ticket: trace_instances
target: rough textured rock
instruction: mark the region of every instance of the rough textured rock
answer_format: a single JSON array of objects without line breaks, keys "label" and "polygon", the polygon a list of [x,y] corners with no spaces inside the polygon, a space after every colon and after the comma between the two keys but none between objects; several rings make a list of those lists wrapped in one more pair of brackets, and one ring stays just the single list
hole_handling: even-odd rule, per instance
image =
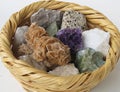
[{"label": "rough textured rock", "polygon": [[84,72],[91,72],[96,69],[102,66],[105,62],[103,59],[103,54],[99,52],[97,52],[93,49],[89,48],[86,48],[86,49],[79,51],[76,56],[75,64],[77,68],[78,68],[81,73]]},{"label": "rough textured rock", "polygon": [[47,72],[50,74],[56,75],[59,76],[66,76],[75,75],[79,73],[79,70],[73,65],[75,64],[66,64],[68,65],[60,66],[56,67],[54,70]]},{"label": "rough textured rock", "polygon": [[29,55],[33,53],[33,51],[28,44],[24,44],[20,45],[18,49],[18,53],[20,53],[22,55]]},{"label": "rough textured rock", "polygon": [[29,31],[26,32],[25,37],[26,43],[27,41],[28,47],[29,45],[31,49],[33,49],[37,43],[38,39],[42,37],[43,36],[48,36],[48,34],[43,27],[41,27],[37,25],[35,24],[37,23],[32,23],[30,27],[29,26]]},{"label": "rough textured rock", "polygon": [[25,32],[29,31],[28,30],[28,26],[21,26],[23,27],[18,27],[15,33],[13,40],[13,45],[12,49],[14,53],[18,56],[21,54],[17,52],[18,50],[18,48],[21,44],[25,43],[25,37],[24,36]]},{"label": "rough textured rock", "polygon": [[46,36],[42,36],[44,37],[41,37],[36,45],[35,49],[34,47],[33,57],[36,61],[40,62],[41,61],[47,61],[51,63],[53,65],[63,65],[68,63],[69,61],[70,63],[70,54],[69,47],[64,45],[64,44],[57,39],[53,37]]},{"label": "rough textured rock", "polygon": [[39,62],[39,63],[32,59],[32,57],[28,55],[22,55],[24,56],[19,56],[18,58],[26,62],[32,66],[38,69],[42,70],[47,71],[47,69],[44,64],[43,62]]},{"label": "rough textured rock", "polygon": [[93,29],[87,31],[85,31],[81,34],[83,35],[84,47],[89,47],[95,49],[97,51],[99,51],[104,54],[105,57],[108,53],[110,47],[109,43],[110,35],[109,33],[97,28]]},{"label": "rough textured rock", "polygon": [[79,12],[77,11],[71,10],[67,10],[69,11],[65,11],[65,13],[63,15],[62,24],[61,29],[68,28],[78,28],[82,30],[84,30],[88,29],[85,16]]},{"label": "rough textured rock", "polygon": [[57,22],[58,26],[61,26],[61,22],[63,14],[64,13],[58,10],[53,10],[41,8],[40,10],[39,8],[39,11],[35,13],[31,16],[31,23],[32,23],[36,22],[37,24],[38,25],[42,27],[47,28],[51,23],[56,22]]},{"label": "rough textured rock", "polygon": [[[26,32],[26,37],[24,37],[28,40],[26,40],[27,44],[28,47],[32,49],[33,53],[31,54],[34,60],[38,62],[47,62],[45,63],[47,67],[57,66],[58,65],[64,65],[68,63],[68,61],[69,63],[71,59],[70,52],[70,48],[66,45],[64,45],[61,41],[56,38],[48,36],[48,35],[45,30],[42,29],[41,31],[41,27],[37,26],[36,24],[32,24],[29,29],[27,33]],[[20,50],[24,53],[27,53],[23,51],[26,51],[24,50]]]}]

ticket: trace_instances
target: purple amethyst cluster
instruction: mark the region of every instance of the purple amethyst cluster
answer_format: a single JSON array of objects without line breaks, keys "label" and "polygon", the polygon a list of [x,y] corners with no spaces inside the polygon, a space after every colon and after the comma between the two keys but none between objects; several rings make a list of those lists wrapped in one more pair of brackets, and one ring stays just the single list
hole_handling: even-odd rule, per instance
[{"label": "purple amethyst cluster", "polygon": [[83,49],[83,44],[82,35],[82,31],[78,28],[71,29],[69,28],[65,28],[67,29],[63,29],[59,31],[58,32],[56,35],[56,37],[64,43],[64,44],[69,46],[71,50],[71,54],[76,54],[76,52],[82,49]]}]

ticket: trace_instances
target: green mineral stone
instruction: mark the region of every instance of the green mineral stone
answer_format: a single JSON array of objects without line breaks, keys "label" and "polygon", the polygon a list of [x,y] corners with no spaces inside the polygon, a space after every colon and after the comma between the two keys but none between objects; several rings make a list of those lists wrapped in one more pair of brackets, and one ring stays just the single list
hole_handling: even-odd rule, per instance
[{"label": "green mineral stone", "polygon": [[79,69],[80,73],[86,72],[90,72],[102,66],[105,62],[103,59],[103,54],[99,52],[96,52],[94,49],[88,48],[85,49],[80,51],[76,54],[76,58],[75,63],[76,67]]},{"label": "green mineral stone", "polygon": [[57,23],[56,22],[52,22],[54,23],[50,24],[46,30],[50,36],[54,36],[57,32],[58,30]]}]

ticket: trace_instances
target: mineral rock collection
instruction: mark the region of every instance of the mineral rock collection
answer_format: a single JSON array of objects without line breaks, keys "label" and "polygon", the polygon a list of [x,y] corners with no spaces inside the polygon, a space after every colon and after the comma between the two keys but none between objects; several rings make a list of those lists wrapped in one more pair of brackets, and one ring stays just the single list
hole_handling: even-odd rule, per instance
[{"label": "mineral rock collection", "polygon": [[31,23],[30,27],[26,26],[18,27],[14,36],[13,39],[12,49],[16,57],[17,58],[25,62],[38,69],[43,70],[51,74],[59,76],[68,76],[77,74],[82,73],[91,72],[101,67],[105,62],[105,58],[107,55],[110,47],[109,43],[110,35],[109,33],[97,28],[93,29],[88,28],[87,21],[86,17],[81,13],[79,11],[69,10],[65,11],[46,9],[41,7],[38,11],[33,14],[30,18]]}]

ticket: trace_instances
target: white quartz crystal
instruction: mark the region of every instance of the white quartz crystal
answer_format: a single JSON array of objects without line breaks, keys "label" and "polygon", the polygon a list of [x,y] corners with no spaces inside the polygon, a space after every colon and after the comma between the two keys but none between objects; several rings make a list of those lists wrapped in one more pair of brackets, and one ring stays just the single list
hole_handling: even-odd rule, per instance
[{"label": "white quartz crystal", "polygon": [[84,47],[87,48],[87,47],[95,49],[96,51],[100,51],[105,57],[107,55],[110,47],[109,42],[110,37],[110,33],[109,33],[97,28],[89,30],[83,32],[82,34],[83,36]]},{"label": "white quartz crystal", "polygon": [[28,55],[22,55],[24,56],[19,56],[19,59],[24,61],[31,65],[32,66],[38,69],[46,71],[47,69],[43,63],[44,62],[37,62],[34,60]]},{"label": "white quartz crystal", "polygon": [[19,46],[23,44],[24,42],[25,44],[25,39],[24,35],[27,30],[28,32],[28,26],[21,26],[23,27],[19,27],[16,29],[15,36],[14,34],[12,45],[13,43],[12,48],[12,49],[14,53],[16,56],[20,56],[22,54],[18,52],[18,50]]},{"label": "white quartz crystal", "polygon": [[60,66],[57,67],[53,70],[48,72],[48,73],[59,76],[67,76],[74,75],[79,73],[78,69],[73,65],[75,64],[66,64],[68,65]]},{"label": "white quartz crystal", "polygon": [[18,27],[14,36],[14,40],[13,43],[15,46],[16,47],[17,47],[23,43],[25,42],[24,34],[27,30],[28,32],[28,26],[21,26],[23,27]]}]

